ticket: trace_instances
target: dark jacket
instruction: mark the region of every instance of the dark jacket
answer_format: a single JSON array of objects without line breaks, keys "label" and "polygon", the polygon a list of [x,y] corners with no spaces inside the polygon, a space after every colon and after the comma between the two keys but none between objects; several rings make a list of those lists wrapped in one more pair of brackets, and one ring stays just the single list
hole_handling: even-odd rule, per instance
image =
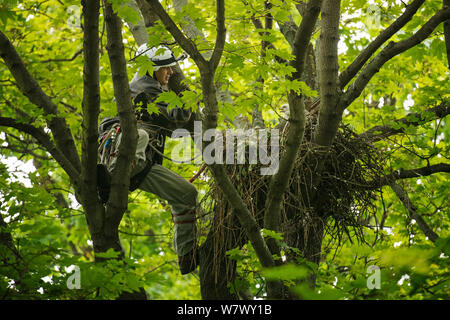
[{"label": "dark jacket", "polygon": [[160,112],[158,115],[154,114],[148,114],[146,108],[146,104],[155,100],[164,91],[159,82],[152,77],[145,75],[140,77],[136,74],[130,83],[131,97],[137,106],[142,101],[142,105],[138,106],[137,107],[138,118],[142,112],[147,118],[141,120],[158,125],[170,130],[182,127],[190,120],[192,113],[191,109],[185,109],[176,107],[167,112],[167,104],[162,102],[158,102],[157,106]]},{"label": "dark jacket", "polygon": [[[130,83],[131,98],[132,98],[135,108],[137,119],[144,123],[147,128],[151,127],[156,133],[156,139],[158,139],[158,149],[159,153],[164,153],[165,137],[171,135],[172,131],[178,128],[186,128],[190,131],[190,127],[193,122],[193,114],[191,109],[185,109],[177,107],[173,108],[168,112],[166,103],[158,102],[156,105],[159,110],[159,114],[153,113],[149,113],[147,110],[147,104],[154,102],[159,95],[165,91],[157,80],[147,74],[141,77],[136,74]],[[153,156],[153,162],[161,164],[162,162],[162,156],[155,154]]]}]

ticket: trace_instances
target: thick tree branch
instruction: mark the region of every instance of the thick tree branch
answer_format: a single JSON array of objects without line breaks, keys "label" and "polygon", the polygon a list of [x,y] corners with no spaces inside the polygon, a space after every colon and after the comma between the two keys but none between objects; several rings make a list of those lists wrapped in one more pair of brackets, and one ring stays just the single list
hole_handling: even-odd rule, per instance
[{"label": "thick tree branch", "polygon": [[90,227],[94,233],[93,229],[102,227],[102,219],[99,215],[101,205],[98,200],[97,191],[97,183],[98,123],[98,119],[100,111],[99,61],[99,18],[100,0],[82,0],[84,21],[84,35],[83,48],[84,56],[83,79],[83,97],[82,108],[83,112],[82,135],[82,178],[84,185],[82,189],[83,206],[87,215]]},{"label": "thick tree branch", "polygon": [[294,21],[291,18],[289,21],[283,22],[279,22],[280,31],[283,35],[286,40],[289,44],[292,49],[294,48],[295,35],[296,35],[298,28]]},{"label": "thick tree branch", "polygon": [[[360,138],[369,140],[372,142],[380,141],[392,135],[403,133],[405,129],[404,127],[413,126],[418,126],[426,122],[446,117],[450,112],[450,101],[446,101],[435,107],[428,109],[423,112],[419,113],[415,113],[409,114],[405,117],[394,121],[390,124],[382,125],[373,127],[363,133],[359,135]],[[432,114],[432,116],[426,116],[426,114]],[[399,129],[399,124],[402,126]]]},{"label": "thick tree branch", "polygon": [[42,128],[37,128],[31,125],[26,123],[20,122],[14,119],[6,117],[0,117],[0,126],[11,127],[23,132],[29,134],[37,140],[53,157],[68,175],[75,185],[80,185],[79,172],[61,151],[61,150],[54,145],[50,138],[45,132]]},{"label": "thick tree branch", "polygon": [[292,62],[292,65],[296,70],[292,76],[293,79],[300,79],[304,70],[305,61],[311,37],[314,30],[317,19],[321,10],[323,0],[311,0],[307,5],[306,12],[304,15],[299,27],[296,33],[294,41],[293,53],[295,58]]},{"label": "thick tree branch", "polygon": [[395,193],[401,201],[408,212],[410,218],[415,220],[422,231],[433,243],[440,238],[428,225],[423,218],[417,211],[417,209],[411,201],[406,191],[397,184],[398,183],[393,182],[390,186]]},{"label": "thick tree branch", "polygon": [[118,239],[118,226],[127,207],[128,199],[128,193],[131,168],[131,164],[134,159],[137,141],[137,134],[136,119],[134,115],[130,94],[122,36],[122,23],[120,19],[113,11],[111,4],[106,1],[104,9],[107,33],[107,48],[110,61],[114,92],[116,100],[118,115],[120,120],[122,136],[117,159],[116,165],[112,173],[112,178],[110,196],[107,204],[104,231],[107,236]]},{"label": "thick tree branch", "polygon": [[[315,55],[315,50],[311,42],[308,44],[307,52],[304,69],[302,75],[299,79],[303,81],[312,89],[318,91],[316,80],[316,71],[317,69]],[[295,43],[295,38],[297,34],[299,27],[296,25],[291,16],[289,16],[289,20],[284,22],[281,21],[277,21],[281,32],[292,49],[294,49]],[[305,17],[307,12],[308,7],[308,3],[304,2],[298,2],[295,6],[302,17]],[[318,17],[314,25],[312,33],[316,33],[319,28],[320,30],[320,21]],[[307,97],[305,99],[305,106],[309,109],[308,105],[311,103],[311,98]],[[308,28],[313,27],[309,23]],[[280,59],[279,63],[283,63],[282,59]]]},{"label": "thick tree branch", "polygon": [[154,26],[155,22],[159,20],[159,18],[153,11],[150,7],[150,6],[147,2],[147,0],[136,0],[136,2],[143,17],[145,25],[146,28]]},{"label": "thick tree branch", "polygon": [[342,117],[342,112],[337,109],[339,95],[338,64],[339,18],[340,20],[340,1],[336,0],[325,0],[322,12],[322,28],[320,37],[319,52],[319,66],[320,80],[319,85],[321,106],[318,119],[318,124],[314,133],[313,142],[318,145],[323,147],[327,147],[331,145]]},{"label": "thick tree branch", "polygon": [[358,56],[340,75],[339,79],[340,81],[340,87],[343,89],[351,80],[371,57],[381,46],[384,43],[390,38],[405,25],[409,22],[421,6],[426,0],[415,0],[410,4],[408,5],[402,15],[395,20],[391,25],[380,33]]},{"label": "thick tree branch", "polygon": [[446,7],[439,11],[429,20],[413,35],[405,40],[395,43],[396,42],[391,42],[377,55],[371,61],[361,72],[354,82],[350,85],[348,89],[340,99],[339,110],[342,111],[350,105],[361,93],[371,79],[385,63],[397,55],[415,46],[427,38],[435,29],[439,24],[448,19],[450,19],[450,7]]},{"label": "thick tree branch", "polygon": [[444,163],[436,164],[424,167],[414,169],[402,170],[404,169],[397,170],[393,173],[385,176],[381,178],[377,181],[371,181],[366,184],[369,189],[375,189],[379,188],[383,186],[389,185],[395,181],[403,179],[416,178],[427,176],[438,173],[450,173],[450,164]]},{"label": "thick tree branch", "polygon": [[216,18],[217,26],[216,40],[213,52],[210,61],[211,66],[209,67],[213,70],[216,70],[221,58],[223,51],[225,43],[226,36],[225,19],[225,0],[217,0],[216,5],[217,14]]},{"label": "thick tree branch", "polygon": [[313,152],[307,155],[305,161],[310,161],[314,158],[316,162],[316,166],[311,178],[307,182],[301,193],[305,202],[310,203],[314,202],[318,195],[317,191],[317,187],[321,180],[322,171],[324,170],[325,158],[329,148],[332,144],[342,118],[342,112],[337,109],[340,94],[340,90],[338,76],[338,51],[340,8],[340,0],[324,0],[321,17],[321,34],[319,40],[319,51],[318,64],[317,68],[319,72],[320,109],[318,117],[318,121],[312,137]]},{"label": "thick tree branch", "polygon": [[37,82],[29,72],[24,63],[7,37],[0,31],[0,56],[5,62],[8,68],[15,79],[19,89],[31,102],[44,110],[44,114],[52,116],[47,121],[49,127],[52,132],[56,145],[71,163],[74,168],[79,172],[81,171],[81,164],[71,131],[64,118],[58,116],[57,106],[51,100],[43,91]]}]

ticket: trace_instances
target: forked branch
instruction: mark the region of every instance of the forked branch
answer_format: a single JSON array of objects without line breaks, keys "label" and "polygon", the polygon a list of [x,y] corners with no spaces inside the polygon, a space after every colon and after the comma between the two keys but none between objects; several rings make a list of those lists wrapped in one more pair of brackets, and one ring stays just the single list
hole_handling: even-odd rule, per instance
[{"label": "forked branch", "polygon": [[405,25],[410,21],[417,11],[426,0],[415,0],[407,6],[403,14],[394,21],[389,27],[384,30],[367,46],[347,68],[341,73],[339,77],[340,83],[342,90],[353,78],[362,68],[364,65],[381,46],[383,44]]},{"label": "forked branch", "polygon": [[428,37],[435,30],[438,25],[447,20],[450,19],[450,7],[445,7],[440,10],[421,27],[415,34],[408,38],[399,42],[391,42],[378,54],[372,60],[361,72],[354,82],[350,85],[348,89],[342,97],[339,106],[339,110],[343,110],[349,106],[361,93],[372,78],[384,64],[394,57],[420,43]]}]

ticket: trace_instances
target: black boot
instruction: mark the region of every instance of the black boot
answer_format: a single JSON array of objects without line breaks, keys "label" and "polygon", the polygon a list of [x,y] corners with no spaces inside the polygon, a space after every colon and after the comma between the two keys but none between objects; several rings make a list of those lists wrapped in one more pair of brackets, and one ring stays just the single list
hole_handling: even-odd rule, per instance
[{"label": "black boot", "polygon": [[103,204],[106,204],[109,198],[110,189],[111,185],[111,179],[110,175],[105,166],[101,164],[97,164],[97,184],[98,194]]}]

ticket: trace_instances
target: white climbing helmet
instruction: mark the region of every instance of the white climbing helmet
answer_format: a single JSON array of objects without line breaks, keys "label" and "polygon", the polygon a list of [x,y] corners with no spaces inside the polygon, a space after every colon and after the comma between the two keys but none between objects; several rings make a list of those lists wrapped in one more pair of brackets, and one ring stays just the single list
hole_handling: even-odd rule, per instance
[{"label": "white climbing helmet", "polygon": [[154,71],[156,71],[162,67],[167,67],[176,65],[178,61],[185,59],[187,56],[184,54],[177,58],[174,55],[172,51],[168,48],[164,46],[160,46],[156,47],[148,48],[146,44],[142,44],[138,49],[135,56],[145,55],[150,60],[154,63]]}]

